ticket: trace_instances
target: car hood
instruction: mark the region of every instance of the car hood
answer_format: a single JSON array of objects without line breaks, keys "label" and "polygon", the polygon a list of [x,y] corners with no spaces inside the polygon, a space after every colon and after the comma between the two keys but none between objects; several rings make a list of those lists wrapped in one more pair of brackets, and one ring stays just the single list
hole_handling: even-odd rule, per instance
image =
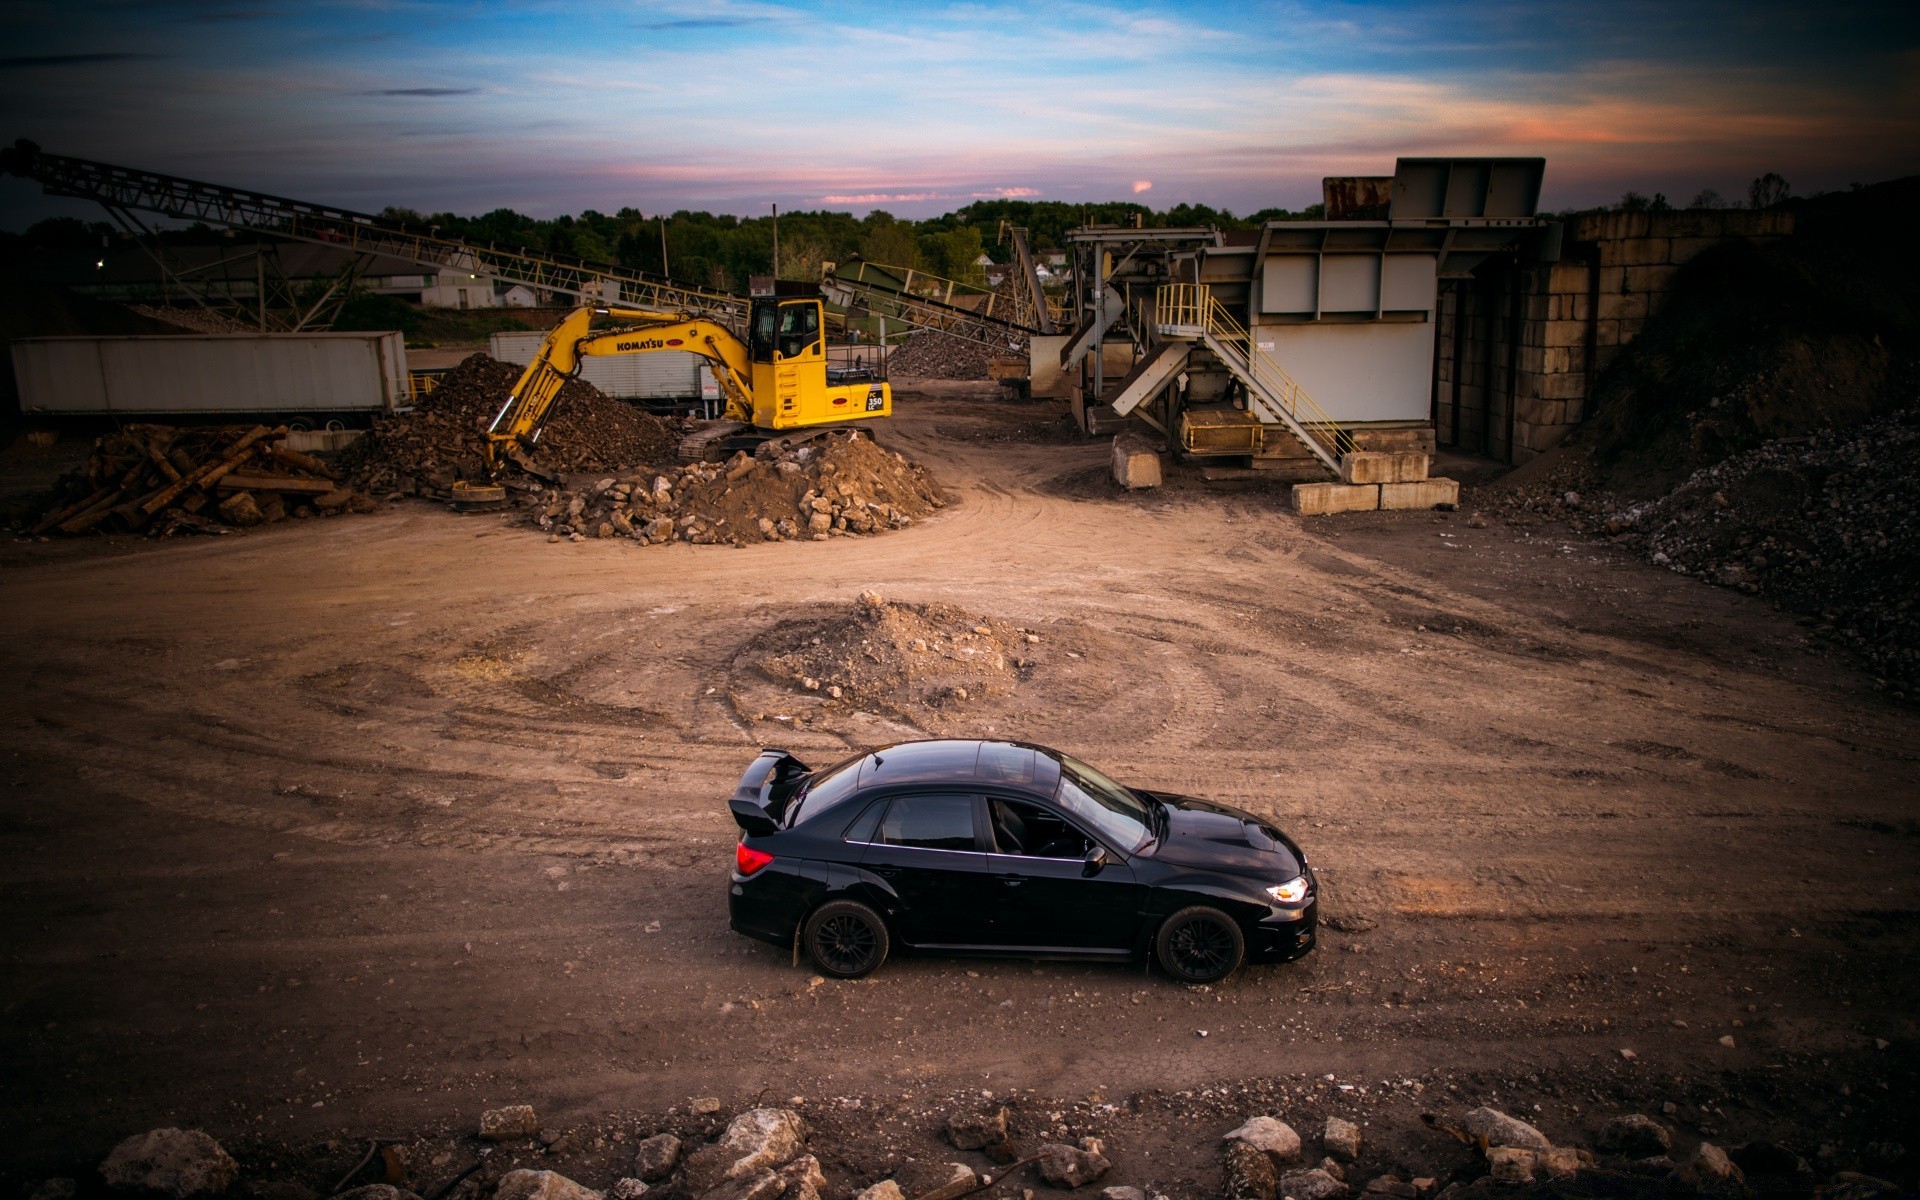
[{"label": "car hood", "polygon": [[1268,823],[1243,810],[1205,800],[1170,793],[1139,792],[1163,804],[1167,819],[1164,835],[1144,853],[1157,861],[1257,875],[1280,882],[1301,874],[1303,857],[1291,840]]}]

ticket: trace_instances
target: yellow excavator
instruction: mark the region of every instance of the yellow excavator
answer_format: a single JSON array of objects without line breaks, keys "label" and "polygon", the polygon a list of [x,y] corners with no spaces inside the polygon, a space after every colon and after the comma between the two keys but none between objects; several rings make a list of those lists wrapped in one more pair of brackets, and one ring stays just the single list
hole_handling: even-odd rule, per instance
[{"label": "yellow excavator", "polygon": [[[502,502],[505,491],[493,481],[504,460],[510,460],[536,474],[546,475],[528,457],[563,386],[577,374],[583,358],[669,351],[691,352],[707,359],[726,398],[725,418],[694,432],[682,445],[681,458],[694,460],[751,448],[785,434],[891,415],[891,385],[862,370],[830,370],[827,360],[823,301],[816,296],[794,298],[775,296],[751,300],[746,342],[724,326],[697,314],[589,306],[574,310],[549,334],[487,431],[486,458],[488,480],[455,484],[454,503],[466,507]],[[614,327],[592,328],[601,317],[621,322]]]}]

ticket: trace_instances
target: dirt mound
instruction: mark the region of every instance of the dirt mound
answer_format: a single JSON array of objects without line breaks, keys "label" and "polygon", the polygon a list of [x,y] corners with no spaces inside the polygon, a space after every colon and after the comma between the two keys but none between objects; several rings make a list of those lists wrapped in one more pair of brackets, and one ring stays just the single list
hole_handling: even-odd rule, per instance
[{"label": "dirt mound", "polygon": [[853,707],[913,718],[930,709],[1007,694],[1032,671],[1040,634],[943,605],[890,602],[875,592],[863,592],[853,613],[780,625],[748,647],[744,659],[771,681]]},{"label": "dirt mound", "polygon": [[936,333],[919,333],[911,336],[893,350],[887,361],[888,376],[930,379],[985,381],[989,379],[989,362],[998,353],[1014,353],[1010,351],[997,352],[992,348]]},{"label": "dirt mound", "polygon": [[[343,465],[356,485],[377,493],[444,495],[455,481],[483,475],[485,433],[524,369],[477,353],[453,368],[411,411],[376,419],[373,430],[342,454]],[[562,388],[532,456],[537,465],[553,471],[608,471],[670,460],[678,443],[674,427],[631,405],[608,397],[590,384],[575,379]],[[519,473],[510,464],[504,470],[510,478]]]},{"label": "dirt mound", "polygon": [[1756,594],[1819,622],[1817,629],[1859,653],[1888,688],[1909,697],[1920,684],[1920,479],[1912,465],[1920,455],[1920,407],[1841,431],[1776,441],[1699,471],[1667,497],[1607,516],[1602,529],[1627,537],[1656,564]]},{"label": "dirt mound", "polygon": [[856,433],[844,431],[806,442],[768,460],[739,453],[724,464],[694,464],[668,472],[608,477],[585,488],[544,492],[535,503],[534,521],[554,538],[628,537],[644,545],[672,541],[736,544],[876,533],[905,526],[946,504],[930,471]]}]

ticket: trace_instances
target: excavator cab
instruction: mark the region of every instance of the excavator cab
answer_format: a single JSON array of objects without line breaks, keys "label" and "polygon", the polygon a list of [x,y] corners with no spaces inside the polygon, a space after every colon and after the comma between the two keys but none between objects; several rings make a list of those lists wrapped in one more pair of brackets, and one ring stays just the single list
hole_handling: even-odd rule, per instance
[{"label": "excavator cab", "polygon": [[755,297],[750,311],[748,347],[751,364],[753,409],[752,423],[762,429],[781,430],[891,415],[891,391],[884,383],[841,383],[829,380],[823,302],[817,297],[775,297]]}]

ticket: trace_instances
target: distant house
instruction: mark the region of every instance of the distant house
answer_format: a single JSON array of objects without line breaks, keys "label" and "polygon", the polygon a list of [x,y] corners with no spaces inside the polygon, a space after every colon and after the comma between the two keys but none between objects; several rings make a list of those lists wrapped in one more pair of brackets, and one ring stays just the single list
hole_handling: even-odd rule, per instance
[{"label": "distant house", "polygon": [[522,284],[513,284],[500,289],[496,283],[496,304],[502,307],[519,308],[541,307],[541,295],[534,289]]}]

